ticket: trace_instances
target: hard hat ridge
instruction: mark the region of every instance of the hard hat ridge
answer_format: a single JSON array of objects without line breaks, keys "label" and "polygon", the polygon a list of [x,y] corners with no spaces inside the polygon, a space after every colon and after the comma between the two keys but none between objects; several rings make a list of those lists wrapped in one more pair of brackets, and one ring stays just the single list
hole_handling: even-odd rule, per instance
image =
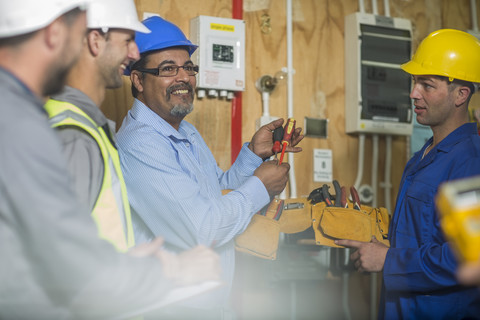
[{"label": "hard hat ridge", "polygon": [[[186,47],[190,56],[194,53],[198,46],[194,44],[189,40],[187,38],[180,28],[174,24],[158,16],[151,16],[142,22],[147,28],[151,30],[151,34],[136,33],[135,40],[141,55],[144,56],[150,52],[175,47]],[[125,71],[124,75],[130,75],[131,69],[130,65]]]},{"label": "hard hat ridge", "polygon": [[179,27],[172,23],[158,16],[153,16],[144,20],[143,24],[153,32],[148,35],[136,34],[136,42],[139,48],[139,52],[142,54],[151,51],[165,49],[170,47],[183,46],[187,47],[190,56],[196,50],[198,46],[191,43]]},{"label": "hard hat ridge", "polygon": [[87,14],[87,27],[91,29],[100,29],[117,28],[131,30],[143,33],[150,33],[149,29],[139,21],[135,5],[133,0],[94,0],[89,6]]}]

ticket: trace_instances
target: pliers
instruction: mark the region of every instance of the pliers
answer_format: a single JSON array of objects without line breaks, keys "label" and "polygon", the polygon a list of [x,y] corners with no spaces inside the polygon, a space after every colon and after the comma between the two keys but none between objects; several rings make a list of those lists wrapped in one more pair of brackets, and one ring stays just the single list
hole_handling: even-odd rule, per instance
[{"label": "pliers", "polygon": [[[342,193],[340,185],[337,180],[333,180],[333,185],[335,189],[335,198],[328,192],[329,186],[325,184],[322,187],[322,195],[327,206],[343,207],[341,203]],[[336,202],[332,203],[332,201],[334,198]]]},{"label": "pliers", "polygon": [[354,209],[359,210],[361,209],[360,203],[360,199],[357,191],[355,187],[353,186],[351,186],[350,189],[350,193],[352,197],[353,205]]},{"label": "pliers", "polygon": [[307,199],[308,200],[310,200],[311,204],[315,204],[324,201],[322,193],[322,188],[316,188],[318,189],[314,189],[309,195]]},{"label": "pliers", "polygon": [[[329,191],[329,187],[326,183],[321,187],[316,189],[311,192],[307,199],[311,201],[312,205],[321,202],[325,202],[327,207],[331,207],[331,206],[347,208],[348,207],[347,200],[347,195],[345,187],[341,187],[337,180],[333,180],[332,183],[335,189],[335,197],[332,196]],[[354,209],[360,210],[360,201],[356,189],[352,186],[350,189],[354,203]]]},{"label": "pliers", "polygon": [[329,188],[329,186],[325,184],[322,187],[321,191],[322,191],[323,200],[326,204],[327,207],[333,206],[332,202],[332,198],[328,190]]},{"label": "pliers", "polygon": [[337,180],[333,180],[333,183],[332,181],[335,191],[335,207],[343,207],[342,202],[342,196],[343,198],[341,186]]}]

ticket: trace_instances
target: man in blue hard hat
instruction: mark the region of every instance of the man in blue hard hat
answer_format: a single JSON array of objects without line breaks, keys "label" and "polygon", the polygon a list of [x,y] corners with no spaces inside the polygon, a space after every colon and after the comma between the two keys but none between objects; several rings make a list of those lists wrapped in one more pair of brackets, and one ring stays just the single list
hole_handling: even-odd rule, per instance
[{"label": "man in blue hard hat", "polygon": [[[183,119],[192,111],[198,68],[189,57],[198,47],[191,43],[176,25],[159,17],[150,17],[143,22],[152,32],[148,34],[137,33],[136,39],[142,58],[131,67],[132,92],[135,98],[133,106],[127,115],[117,135],[121,163],[132,208],[132,220],[134,225],[137,243],[148,241],[158,235],[164,236],[166,248],[174,251],[183,250],[201,244],[214,248],[221,258],[223,277],[226,285],[223,291],[213,292],[188,303],[190,307],[219,310],[227,304],[235,265],[234,238],[245,230],[253,215],[270,202],[273,196],[280,193],[286,185],[289,166],[286,162],[279,166],[277,161],[262,161],[272,155],[273,138],[272,131],[283,124],[283,118],[260,128],[249,143],[244,144],[238,158],[229,170],[224,172],[219,168],[211,152],[195,127]],[[302,149],[294,146],[303,138],[298,127],[294,134],[292,146],[286,151],[298,153]],[[222,195],[223,189],[234,189],[229,194]]]}]

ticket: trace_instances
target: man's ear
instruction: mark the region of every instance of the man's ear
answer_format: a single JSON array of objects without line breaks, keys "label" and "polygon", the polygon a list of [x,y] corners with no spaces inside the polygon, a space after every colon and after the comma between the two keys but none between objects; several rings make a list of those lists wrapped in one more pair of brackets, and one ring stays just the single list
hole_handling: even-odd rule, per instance
[{"label": "man's ear", "polygon": [[139,92],[143,92],[143,78],[141,74],[138,71],[134,70],[133,70],[130,75],[130,79],[132,83],[137,90]]},{"label": "man's ear", "polygon": [[456,97],[456,103],[455,101],[456,106],[459,106],[464,104],[469,101],[468,100],[470,96],[471,92],[471,90],[469,87],[465,86],[460,86],[459,85],[458,90]]},{"label": "man's ear", "polygon": [[97,30],[90,30],[87,34],[87,39],[88,47],[90,52],[94,57],[98,56],[102,49],[103,49],[105,42],[105,37]]},{"label": "man's ear", "polygon": [[47,47],[51,49],[56,49],[62,46],[65,41],[65,39],[67,32],[67,28],[65,24],[61,19],[62,18],[58,18],[55,20],[44,29],[44,40]]}]

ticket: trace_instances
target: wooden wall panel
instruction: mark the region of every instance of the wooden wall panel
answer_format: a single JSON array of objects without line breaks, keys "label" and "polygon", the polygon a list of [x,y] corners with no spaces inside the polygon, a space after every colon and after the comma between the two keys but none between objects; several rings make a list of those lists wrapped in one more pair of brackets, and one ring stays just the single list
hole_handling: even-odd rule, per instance
[{"label": "wooden wall panel", "polygon": [[[224,168],[228,168],[230,164],[230,132],[231,102],[223,100],[206,98],[202,100],[196,99],[194,111],[186,117],[186,120],[194,124],[202,135],[214,154],[220,167]],[[142,18],[144,12],[156,13],[179,26],[188,37],[189,35],[189,20],[199,15],[206,15],[222,17],[231,17],[231,0],[173,1],[151,0],[136,0],[137,10],[140,18]],[[130,80],[125,76],[123,87],[115,90],[109,90],[105,101],[102,106],[102,108],[109,118],[115,121],[118,129],[126,113],[131,106],[133,99],[130,92]]]},{"label": "wooden wall panel", "polygon": [[[293,0],[293,62],[295,71],[294,80],[294,115],[299,126],[303,126],[304,117],[329,118],[328,139],[307,138],[302,142],[303,152],[295,156],[298,195],[305,195],[322,183],[313,183],[313,148],[329,149],[333,150],[334,178],[347,185],[354,183],[357,170],[358,136],[345,134],[344,89],[344,17],[358,10],[358,2],[354,0]],[[273,75],[287,65],[285,0],[266,0],[262,1],[244,0],[244,19],[246,23],[246,90],[243,95],[242,141],[249,141],[255,130],[255,120],[262,115],[261,94],[255,89],[255,81],[264,74]],[[445,27],[471,30],[470,0],[390,0],[391,16],[411,19],[413,26],[413,48],[417,47],[421,40],[432,31]],[[230,166],[230,130],[231,102],[223,100],[206,98],[195,102],[195,111],[186,118],[199,129],[223,170]],[[154,12],[175,23],[189,36],[189,20],[198,15],[231,17],[232,0],[191,0],[185,1],[163,0],[135,0],[140,17],[146,12]],[[118,128],[132,102],[129,79],[125,78],[124,87],[108,92],[102,108],[109,117],[116,122]],[[394,153],[392,175],[392,200],[395,197],[403,168],[406,162],[408,141],[403,137],[394,137],[393,147]],[[270,98],[270,112],[272,116],[287,117],[287,87],[285,83],[277,86]],[[370,183],[371,140],[367,138],[364,176],[363,183]],[[384,174],[384,139],[380,138],[379,180],[382,181]],[[262,17],[265,13],[270,16],[271,32],[267,34],[261,32]],[[371,1],[365,1],[365,12],[372,12]],[[384,13],[383,1],[378,1],[379,15]],[[383,205],[383,195],[380,189],[378,205]],[[471,105],[478,105],[476,97]]]}]

